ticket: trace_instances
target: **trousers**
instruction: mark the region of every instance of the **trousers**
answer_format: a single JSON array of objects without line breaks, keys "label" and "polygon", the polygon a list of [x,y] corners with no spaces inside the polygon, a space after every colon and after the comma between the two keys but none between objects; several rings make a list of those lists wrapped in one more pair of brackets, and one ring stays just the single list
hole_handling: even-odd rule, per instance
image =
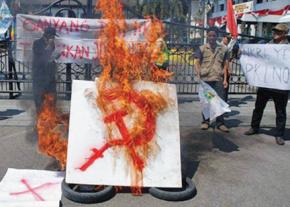
[{"label": "trousers", "polygon": [[286,119],[287,118],[286,113],[286,109],[288,101],[288,93],[289,91],[273,89],[262,88],[258,88],[256,101],[255,104],[255,108],[253,112],[251,123],[251,127],[256,130],[259,129],[264,110],[269,99],[271,99],[274,101],[276,114],[276,136],[283,136],[285,131]]}]

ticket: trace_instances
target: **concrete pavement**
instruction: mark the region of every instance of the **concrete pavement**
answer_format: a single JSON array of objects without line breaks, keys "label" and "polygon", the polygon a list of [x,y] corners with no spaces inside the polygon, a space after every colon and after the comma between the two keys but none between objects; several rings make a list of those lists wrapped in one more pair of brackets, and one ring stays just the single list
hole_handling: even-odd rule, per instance
[{"label": "concrete pavement", "polygon": [[[181,202],[168,202],[157,199],[146,193],[142,196],[136,197],[126,192],[119,193],[112,199],[104,203],[88,205],[82,205],[71,202],[63,198],[63,207],[94,206],[130,207],[135,206],[146,207],[150,206],[181,207],[230,207],[234,206],[253,207],[290,207],[290,142],[286,141],[286,146],[278,146],[275,142],[272,129],[275,125],[275,115],[273,103],[269,102],[266,108],[262,122],[262,129],[260,134],[251,136],[243,136],[244,131],[248,129],[254,104],[254,96],[232,96],[230,100],[232,111],[226,119],[231,129],[230,133],[225,134],[211,128],[207,131],[200,131],[199,126],[201,118],[199,105],[198,101],[190,101],[193,97],[187,96],[180,99],[179,108],[181,131],[181,141],[183,173],[192,178],[197,188],[197,194],[192,200]],[[49,169],[54,169],[54,161],[39,154],[36,149],[36,142],[34,134],[34,113],[33,102],[26,100],[0,100],[0,128],[1,132],[0,139],[0,180],[8,168]],[[287,122],[286,139],[290,140],[290,123],[288,117]],[[69,110],[69,102],[61,102],[60,107],[67,111]]]}]

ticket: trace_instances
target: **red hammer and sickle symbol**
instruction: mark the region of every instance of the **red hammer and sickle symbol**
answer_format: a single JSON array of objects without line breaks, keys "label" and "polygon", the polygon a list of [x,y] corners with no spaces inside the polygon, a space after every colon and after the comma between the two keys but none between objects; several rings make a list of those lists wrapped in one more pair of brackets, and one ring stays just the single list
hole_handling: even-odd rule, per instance
[{"label": "red hammer and sickle symbol", "polygon": [[[104,144],[100,149],[92,148],[93,153],[90,157],[79,169],[84,172],[88,168],[99,158],[103,157],[104,152],[111,147],[122,146],[126,147],[136,169],[141,172],[144,168],[145,162],[136,150],[137,147],[146,144],[152,140],[154,136],[156,128],[156,114],[153,109],[151,104],[146,98],[146,97],[140,94],[135,91],[131,91],[122,97],[126,97],[128,103],[132,103],[136,105],[138,109],[142,110],[142,113],[146,115],[144,122],[143,130],[136,135],[132,136],[129,131],[124,121],[124,117],[129,113],[124,109],[119,110],[103,118],[106,124],[115,123],[122,137],[122,138],[113,139]],[[109,102],[120,98],[122,93],[116,93],[116,89],[110,89],[105,92],[104,99]]]}]

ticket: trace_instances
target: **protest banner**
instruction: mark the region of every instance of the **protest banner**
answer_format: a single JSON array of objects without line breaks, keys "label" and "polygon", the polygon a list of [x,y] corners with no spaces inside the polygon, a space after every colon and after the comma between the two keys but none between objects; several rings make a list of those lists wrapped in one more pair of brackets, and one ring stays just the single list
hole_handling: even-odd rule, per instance
[{"label": "protest banner", "polygon": [[240,47],[241,52],[241,56],[240,60],[242,69],[246,77],[248,84],[253,86],[284,90],[290,90],[290,45],[284,44],[267,44],[263,45],[259,44],[242,44]]},{"label": "protest banner", "polygon": [[[156,131],[153,139],[157,141],[149,144],[157,147],[156,150],[149,150],[146,156],[148,157],[144,170],[142,179],[143,187],[181,187],[180,139],[176,89],[175,85],[149,82],[143,81],[139,81],[134,84],[134,89],[139,92],[132,100],[133,104],[136,109],[125,114],[121,118],[117,118],[118,108],[106,117],[103,117],[102,112],[98,106],[94,104],[98,93],[96,86],[99,82],[74,80],[72,87],[72,92],[68,148],[68,152],[66,174],[66,182],[78,184],[101,185],[126,186],[132,186],[131,180],[134,175],[130,170],[130,164],[126,152],[130,151],[135,153],[129,154],[140,158],[139,162],[146,160],[140,152],[142,148],[146,148],[147,141],[145,133],[140,134],[140,144],[135,146],[134,143],[139,141],[130,139],[131,133],[138,133],[134,125],[135,121],[140,118],[141,109],[144,104],[145,100],[141,94],[150,91],[154,94],[161,94],[169,97],[172,103],[168,109],[159,114],[156,120]],[[110,127],[115,127],[113,131],[117,135],[114,139],[107,141],[107,136],[106,125]],[[113,123],[106,124],[110,117],[113,118]],[[149,127],[141,126],[146,130],[150,131]],[[131,140],[130,145],[125,143]],[[114,104],[109,101],[107,105]],[[140,99],[140,105],[138,102],[138,96]],[[96,159],[92,159],[94,155]]]},{"label": "protest banner", "polygon": [[[42,36],[44,28],[51,26],[55,28],[58,36],[55,40],[56,46],[56,50],[54,51],[59,57],[56,61],[60,63],[88,63],[97,60],[102,50],[102,43],[98,39],[101,29],[105,26],[107,21],[103,19],[90,19],[70,18],[56,17],[42,16],[18,14],[17,17],[17,28],[16,35],[17,33],[16,41],[17,39],[16,60],[23,62],[28,62],[32,60],[32,50],[33,42]],[[133,46],[140,44],[145,40],[144,35],[151,22],[144,19],[129,19],[131,20],[126,20],[127,30],[124,37],[127,43]]]}]

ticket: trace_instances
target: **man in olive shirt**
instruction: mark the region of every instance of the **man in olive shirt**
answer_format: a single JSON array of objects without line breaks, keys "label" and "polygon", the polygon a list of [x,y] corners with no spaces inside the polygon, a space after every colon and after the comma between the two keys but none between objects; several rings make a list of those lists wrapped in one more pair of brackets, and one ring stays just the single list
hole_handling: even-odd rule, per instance
[{"label": "man in olive shirt", "polygon": [[[276,113],[276,134],[275,136],[277,145],[284,145],[285,143],[283,136],[284,136],[286,121],[287,116],[286,115],[286,109],[288,101],[288,96],[289,90],[280,90],[276,89],[264,88],[260,87],[257,91],[257,96],[255,104],[255,108],[253,112],[251,124],[251,128],[245,132],[245,135],[250,135],[257,134],[260,126],[260,124],[263,114],[264,109],[269,99],[271,99],[274,101]],[[273,39],[268,43],[273,44],[288,44],[287,35],[289,30],[287,24],[278,24],[272,29],[273,35]]]},{"label": "man in olive shirt", "polygon": [[[224,90],[228,85],[227,79],[228,61],[227,48],[221,45],[217,44],[217,28],[210,28],[207,33],[207,39],[208,43],[199,47],[195,53],[195,70],[197,78],[203,80],[208,84],[215,90],[219,97],[221,97],[224,101]],[[229,132],[229,130],[224,123],[224,119],[223,115],[216,118],[216,125],[218,129],[224,132]],[[210,120],[208,119],[206,120],[203,115],[203,121],[201,125],[201,129],[206,130],[209,128],[209,124]]]}]

